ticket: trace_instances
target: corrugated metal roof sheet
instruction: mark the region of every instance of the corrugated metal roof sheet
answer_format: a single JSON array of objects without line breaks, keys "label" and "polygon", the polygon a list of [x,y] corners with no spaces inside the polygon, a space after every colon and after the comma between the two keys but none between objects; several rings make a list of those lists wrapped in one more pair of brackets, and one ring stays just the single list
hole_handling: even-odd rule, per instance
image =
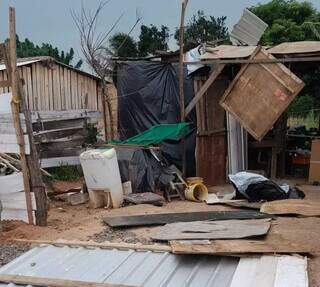
[{"label": "corrugated metal roof sheet", "polygon": [[[273,256],[269,255],[252,257],[245,257],[241,258],[204,255],[175,255],[168,252],[140,251],[128,250],[91,248],[63,246],[42,245],[34,248],[0,269],[0,274],[31,276],[41,278],[51,278],[99,283],[120,284],[132,286],[169,287],[189,286],[202,287],[206,286],[229,287],[245,287],[260,286],[263,281],[263,286],[285,286],[308,287],[307,262],[306,257],[290,256]],[[0,284],[0,287],[14,287],[14,284]]]},{"label": "corrugated metal roof sheet", "polygon": [[[97,80],[100,80],[100,78],[92,74],[87,72],[73,67],[65,64],[58,61],[54,58],[49,56],[41,56],[37,57],[17,58],[17,65],[18,67],[32,64],[33,63],[49,61],[55,62],[56,64],[61,65],[65,67],[73,70],[77,72],[87,76],[93,78]],[[0,71],[5,70],[6,70],[6,68],[5,64],[1,63],[0,66]]]},{"label": "corrugated metal roof sheet", "polygon": [[[75,280],[90,282],[121,284],[137,286],[148,286],[152,287],[161,286],[175,287],[182,286],[193,286],[197,287],[208,286],[226,287],[230,286],[231,281],[239,262],[238,258],[212,256],[176,255],[166,252],[137,251],[131,250],[106,249],[75,247],[59,247],[51,246],[37,246],[0,269],[0,274],[9,274]],[[7,286],[15,286],[0,283],[0,287]]]},{"label": "corrugated metal roof sheet", "polygon": [[298,42],[288,42],[282,43],[273,47],[269,49],[268,50],[269,53],[274,54],[300,54],[315,53],[319,53],[320,51],[320,41],[300,41]]},{"label": "corrugated metal roof sheet", "polygon": [[258,17],[247,9],[245,9],[241,18],[238,23],[234,26],[232,31],[230,34],[230,39],[233,45],[244,45],[242,44],[251,45],[257,45],[262,35],[268,26],[265,22],[264,22]]}]

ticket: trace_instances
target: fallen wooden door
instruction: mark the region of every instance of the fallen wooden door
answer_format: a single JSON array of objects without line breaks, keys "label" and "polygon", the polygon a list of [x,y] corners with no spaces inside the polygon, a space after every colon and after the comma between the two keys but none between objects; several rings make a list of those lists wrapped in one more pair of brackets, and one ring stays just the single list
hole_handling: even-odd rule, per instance
[{"label": "fallen wooden door", "polygon": [[[247,64],[243,66],[225,93],[220,103],[223,108],[234,115],[246,130],[257,140],[261,140],[272,127],[277,120],[287,108],[304,86],[303,81],[293,74],[290,70],[280,63],[261,63],[257,64]],[[261,49],[256,51],[256,55],[253,56],[253,59],[270,59],[274,57],[265,50]]]}]

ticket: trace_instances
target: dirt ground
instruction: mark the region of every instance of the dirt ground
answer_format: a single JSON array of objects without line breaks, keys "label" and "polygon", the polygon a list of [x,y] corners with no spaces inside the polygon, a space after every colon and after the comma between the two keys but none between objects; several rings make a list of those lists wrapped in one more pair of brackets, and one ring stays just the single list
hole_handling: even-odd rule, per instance
[{"label": "dirt ground", "polygon": [[[168,203],[161,207],[146,204],[142,205],[132,205],[117,209],[90,209],[88,204],[76,206],[70,206],[67,202],[54,200],[51,200],[48,216],[48,226],[44,227],[32,226],[21,222],[13,221],[9,221],[3,222],[3,230],[0,234],[0,265],[8,262],[12,259],[30,248],[27,244],[18,244],[14,239],[41,240],[50,240],[55,241],[60,240],[77,241],[114,242],[153,244],[149,237],[150,231],[158,229],[160,227],[146,227],[117,229],[113,229],[104,224],[103,220],[105,217],[149,214],[150,213],[189,212],[198,211],[215,211],[238,210],[235,208],[219,205],[210,206],[203,203],[198,203],[186,201],[175,201]],[[320,254],[309,259],[309,272],[311,286],[319,286],[320,280]],[[303,185],[301,181],[299,186],[306,194],[306,198],[320,200],[320,187]],[[234,189],[229,185],[210,188],[210,192],[230,192]],[[79,182],[71,184],[69,183],[58,183],[59,189],[63,190],[77,186],[79,186]]]}]

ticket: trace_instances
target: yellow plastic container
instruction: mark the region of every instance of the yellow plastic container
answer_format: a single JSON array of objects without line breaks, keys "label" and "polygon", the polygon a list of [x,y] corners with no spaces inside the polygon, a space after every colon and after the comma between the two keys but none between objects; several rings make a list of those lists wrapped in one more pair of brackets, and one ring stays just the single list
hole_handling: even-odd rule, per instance
[{"label": "yellow plastic container", "polygon": [[185,191],[185,195],[186,199],[191,201],[200,202],[205,201],[208,197],[208,190],[206,186],[201,182],[197,182],[199,183],[195,183],[190,185],[189,184]]},{"label": "yellow plastic container", "polygon": [[185,179],[187,180],[186,181],[188,185],[199,184],[199,183],[203,183],[203,178],[199,177],[189,177]]}]

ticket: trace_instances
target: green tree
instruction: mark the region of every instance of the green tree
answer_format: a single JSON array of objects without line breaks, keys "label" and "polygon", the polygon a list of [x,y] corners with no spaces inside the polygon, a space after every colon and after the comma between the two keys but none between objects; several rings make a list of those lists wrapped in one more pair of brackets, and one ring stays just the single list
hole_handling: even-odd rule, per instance
[{"label": "green tree", "polygon": [[122,57],[136,57],[138,54],[137,44],[133,38],[129,35],[125,33],[115,33],[109,40],[110,47],[110,51],[113,56]]},{"label": "green tree", "polygon": [[[269,25],[260,41],[262,45],[273,45],[285,42],[311,40],[317,40],[317,34],[315,33],[309,28],[307,23],[320,23],[320,13],[313,7],[312,3],[306,1],[302,2],[294,0],[273,0],[265,4],[259,4],[250,8],[251,11]],[[320,66],[308,65],[298,69],[294,69],[294,72],[307,84],[298,97],[293,103],[290,108],[290,112],[297,112],[300,110],[306,110],[320,107],[320,94],[319,90],[320,76]],[[295,68],[294,64],[291,68]]]},{"label": "green tree", "polygon": [[[19,37],[17,35],[17,57],[20,58],[30,57],[45,56],[50,56],[54,58],[58,61],[63,63],[67,65],[73,66],[72,61],[73,63],[74,57],[74,51],[72,47],[68,52],[61,51],[60,53],[58,47],[53,47],[51,44],[47,43],[42,43],[41,46],[37,45],[36,45],[28,39],[27,38],[23,41],[20,41]],[[83,62],[84,61],[80,60],[73,67],[80,68]]]},{"label": "green tree", "polygon": [[272,45],[287,41],[316,40],[316,35],[311,31],[305,27],[305,22],[320,22],[320,13],[313,7],[312,3],[306,1],[302,2],[299,2],[295,0],[273,0],[265,4],[259,4],[250,8],[251,11],[269,25],[261,40],[262,45]]},{"label": "green tree", "polygon": [[163,25],[162,25],[159,30],[156,26],[152,25],[148,26],[144,25],[142,25],[140,34],[139,38],[138,47],[139,55],[142,56],[146,56],[149,54],[154,54],[154,52],[158,50],[167,51],[168,49],[169,32],[169,28]]},{"label": "green tree", "polygon": [[[199,10],[196,14],[195,13],[187,24],[185,30],[185,37],[184,35],[186,49],[192,48],[202,43],[206,42],[210,42],[220,40],[226,40],[228,37],[228,30],[225,23],[226,17],[224,16],[215,18],[214,16],[209,16],[205,15],[203,11]],[[177,29],[175,33],[175,38],[179,44],[179,29]]]}]

